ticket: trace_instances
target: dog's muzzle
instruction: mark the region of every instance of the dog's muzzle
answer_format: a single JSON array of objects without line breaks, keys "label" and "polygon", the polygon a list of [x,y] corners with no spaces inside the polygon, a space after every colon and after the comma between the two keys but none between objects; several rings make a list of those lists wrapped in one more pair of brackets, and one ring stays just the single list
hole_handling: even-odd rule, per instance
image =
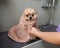
[{"label": "dog's muzzle", "polygon": [[29,17],[29,20],[32,20],[32,17]]}]

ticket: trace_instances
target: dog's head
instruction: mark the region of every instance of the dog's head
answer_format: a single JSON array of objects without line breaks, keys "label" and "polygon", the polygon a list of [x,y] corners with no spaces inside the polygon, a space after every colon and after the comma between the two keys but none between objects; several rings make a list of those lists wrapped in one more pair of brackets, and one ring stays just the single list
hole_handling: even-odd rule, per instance
[{"label": "dog's head", "polygon": [[33,21],[37,19],[37,11],[33,8],[26,8],[24,12],[24,17],[26,21]]}]

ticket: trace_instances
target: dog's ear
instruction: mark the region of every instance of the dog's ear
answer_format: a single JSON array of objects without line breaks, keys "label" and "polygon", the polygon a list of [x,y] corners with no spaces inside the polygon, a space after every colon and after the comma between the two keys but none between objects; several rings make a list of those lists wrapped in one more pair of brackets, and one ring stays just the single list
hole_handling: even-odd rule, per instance
[{"label": "dog's ear", "polygon": [[37,10],[34,8],[33,8],[36,14],[37,14]]},{"label": "dog's ear", "polygon": [[33,9],[37,12],[37,11],[34,7]]}]

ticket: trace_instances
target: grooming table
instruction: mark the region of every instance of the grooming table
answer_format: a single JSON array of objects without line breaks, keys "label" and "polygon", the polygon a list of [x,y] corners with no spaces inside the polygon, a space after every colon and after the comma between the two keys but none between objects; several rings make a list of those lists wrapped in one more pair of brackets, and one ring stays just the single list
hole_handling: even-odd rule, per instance
[{"label": "grooming table", "polygon": [[[20,48],[27,45],[37,41],[41,39],[37,38],[36,39],[26,43],[19,43],[14,41],[7,36],[8,32],[9,31],[5,31],[5,32],[0,33],[0,48]],[[46,29],[48,28],[43,28],[43,26],[41,24],[39,27],[40,30],[45,32],[46,30],[46,32],[50,31],[48,32],[53,31],[53,32],[56,31],[56,26],[54,25],[53,24],[50,28]]]}]

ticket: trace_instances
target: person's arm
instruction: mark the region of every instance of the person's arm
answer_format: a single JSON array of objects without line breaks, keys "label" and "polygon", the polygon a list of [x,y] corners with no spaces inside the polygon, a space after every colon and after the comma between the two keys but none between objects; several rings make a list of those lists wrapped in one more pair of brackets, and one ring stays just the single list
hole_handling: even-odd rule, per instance
[{"label": "person's arm", "polygon": [[35,35],[45,41],[50,43],[60,45],[60,33],[54,32],[36,32],[36,34]]},{"label": "person's arm", "polygon": [[53,44],[60,45],[60,33],[58,32],[41,32],[36,29],[37,28],[32,28],[29,32],[34,35],[40,38],[45,41]]}]

